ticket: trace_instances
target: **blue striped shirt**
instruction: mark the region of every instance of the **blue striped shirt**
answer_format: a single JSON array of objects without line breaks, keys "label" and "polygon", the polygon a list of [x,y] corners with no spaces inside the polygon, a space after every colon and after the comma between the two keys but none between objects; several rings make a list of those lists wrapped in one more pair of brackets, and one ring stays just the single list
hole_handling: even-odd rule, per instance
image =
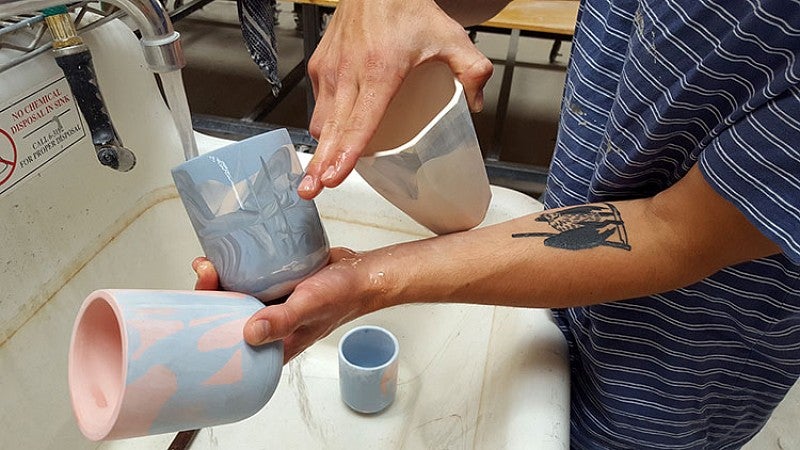
[{"label": "blue striped shirt", "polygon": [[[707,182],[782,249],[782,254],[729,267],[694,285],[659,295],[613,303],[554,311],[570,345],[572,376],[571,440],[574,448],[739,448],[760,429],[800,374],[800,61],[800,0],[585,0],[581,5],[564,94],[560,127],[545,202],[548,208],[619,199],[649,197],[676,183],[697,163]],[[718,223],[722,234],[726,223]]]}]

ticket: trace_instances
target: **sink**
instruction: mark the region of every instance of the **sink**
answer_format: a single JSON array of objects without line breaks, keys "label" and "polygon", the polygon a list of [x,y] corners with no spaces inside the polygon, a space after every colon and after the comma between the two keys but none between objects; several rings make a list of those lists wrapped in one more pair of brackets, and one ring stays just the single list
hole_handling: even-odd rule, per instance
[{"label": "sink", "polygon": [[[169,169],[181,161],[178,137],[152,74],[147,71],[137,40],[123,24],[113,21],[86,34],[111,116],[126,144],[137,152],[137,168],[123,175],[98,165],[88,134],[46,158],[12,189],[0,182],[0,420],[0,449],[166,449],[175,435],[164,435],[95,444],[85,439],[78,430],[71,411],[67,387],[67,352],[73,320],[84,297],[96,288],[188,289],[195,281],[189,262],[202,252],[171,181]],[[288,364],[273,399],[256,415],[242,422],[201,430],[191,449],[482,448],[569,448],[569,379],[565,343],[546,310],[457,305],[411,305],[380,311],[345,325]],[[381,325],[396,333],[401,347],[397,400],[386,412],[372,416],[353,413],[338,396],[336,342],[344,332],[361,323]],[[363,250],[432,235],[384,200],[355,173],[338,188],[325,191],[316,201],[332,244]],[[42,55],[0,74],[0,119],[9,117],[22,106],[56,88],[66,90],[63,74],[48,55]],[[526,195],[495,187],[486,223],[498,222],[542,209],[540,204]],[[201,152],[216,148],[228,142],[198,134]],[[20,135],[17,142],[19,151],[32,152],[38,140]],[[77,124],[82,124],[71,103],[69,117]],[[310,155],[299,155],[306,164]]]},{"label": "sink", "polygon": [[[405,305],[373,313],[343,326],[286,365],[281,381],[269,404],[255,416],[241,422],[202,430],[190,448],[194,449],[275,448],[381,448],[521,448],[535,444],[536,448],[568,448],[569,418],[569,381],[564,340],[547,310],[521,309],[464,304]],[[397,399],[385,412],[371,416],[353,412],[342,402],[338,391],[337,342],[348,329],[361,324],[379,325],[392,331],[401,343]],[[375,193],[354,173],[340,188],[325,191],[316,201],[332,245],[364,250],[433,235],[414,222]],[[172,199],[140,219],[112,245],[132,248],[140,233],[161,228],[161,223],[174,223],[166,233],[175,234],[166,241],[186,241],[184,263],[195,253],[187,250],[195,244],[177,201]],[[493,200],[485,225],[541,209],[540,204],[526,196],[506,189],[493,187]],[[172,434],[105,443],[101,449],[137,449],[168,448]],[[149,250],[129,257],[137,267],[162,263],[151,259]],[[160,268],[149,267],[149,273],[176,272],[169,260]],[[108,263],[100,254],[93,263],[101,267]],[[310,155],[300,154],[305,164]],[[184,286],[192,281],[187,275]]]},{"label": "sink", "polygon": [[[520,448],[536,443],[536,448],[569,448],[569,380],[565,341],[546,310],[467,305],[402,305],[370,314],[344,326],[317,343],[286,366],[277,391],[267,406],[253,417],[237,423],[205,429],[198,435],[191,449],[282,448],[458,448]],[[95,288],[141,288],[186,289],[195,281],[188,262],[201,251],[176,192],[161,188],[139,212],[127,214],[120,232],[103,244],[23,326],[0,347],[0,388],[6,405],[23,405],[15,411],[6,408],[3,419],[19,432],[0,436],[1,448],[97,448],[79,434],[70,411],[66,383],[66,355],[71,324],[81,300]],[[371,416],[351,412],[338,397],[337,342],[343,333],[358,324],[379,324],[395,333],[401,345],[397,400],[383,413]],[[339,188],[327,190],[318,198],[317,204],[332,245],[362,250],[432,236],[429,232],[382,199],[355,173]],[[493,198],[485,224],[492,223],[541,209],[541,204],[523,194],[493,186]],[[100,449],[166,449],[175,435],[161,435],[102,443]],[[200,147],[207,151],[226,142],[198,135]],[[52,420],[47,433],[41,424]],[[310,155],[299,154],[305,165]]]}]

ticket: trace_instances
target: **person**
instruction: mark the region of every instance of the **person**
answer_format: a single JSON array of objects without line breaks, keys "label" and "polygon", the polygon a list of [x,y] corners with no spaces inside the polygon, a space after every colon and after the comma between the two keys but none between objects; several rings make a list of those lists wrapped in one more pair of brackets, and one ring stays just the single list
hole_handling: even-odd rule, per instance
[{"label": "person", "polygon": [[[558,136],[544,200],[546,211],[491,226],[359,253],[333,248],[329,266],[302,282],[284,304],[266,307],[249,319],[243,334],[254,346],[283,338],[288,360],[342,324],[368,312],[413,302],[465,302],[551,309],[569,344],[571,375],[571,443],[573,448],[739,448],[757,433],[800,374],[800,50],[800,3],[769,0],[582,0],[565,84]],[[320,141],[299,193],[307,199],[342,182],[370,138],[389,100],[410,68],[430,59],[446,61],[464,85],[472,110],[482,109],[481,89],[491,73],[491,64],[471,43],[462,27],[483,21],[504,5],[502,1],[342,0],[308,68],[317,102],[310,128]],[[208,260],[194,261],[200,290],[217,287],[216,275]]]}]

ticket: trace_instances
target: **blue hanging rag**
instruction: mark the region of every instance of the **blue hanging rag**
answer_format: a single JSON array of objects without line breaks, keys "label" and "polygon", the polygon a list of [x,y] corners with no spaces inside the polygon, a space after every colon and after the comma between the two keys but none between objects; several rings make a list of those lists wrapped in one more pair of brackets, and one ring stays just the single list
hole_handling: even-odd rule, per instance
[{"label": "blue hanging rag", "polygon": [[238,12],[244,40],[251,56],[271,85],[273,95],[277,96],[281,88],[281,81],[278,75],[277,46],[274,25],[276,6],[276,0],[237,0]]}]

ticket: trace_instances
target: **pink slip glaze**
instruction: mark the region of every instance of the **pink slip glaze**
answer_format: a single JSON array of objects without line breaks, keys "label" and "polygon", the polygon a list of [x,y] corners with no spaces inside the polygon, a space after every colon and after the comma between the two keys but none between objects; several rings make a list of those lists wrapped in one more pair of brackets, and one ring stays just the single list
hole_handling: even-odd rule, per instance
[{"label": "pink slip glaze", "polygon": [[152,319],[137,319],[135,320],[130,320],[126,323],[137,330],[140,338],[140,345],[131,356],[132,360],[137,360],[151,347],[159,341],[178,332],[184,328],[183,322],[177,321],[171,321]]},{"label": "pink slip glaze", "polygon": [[236,313],[225,313],[212,316],[196,319],[190,321],[189,327],[201,326],[209,323],[236,315]]},{"label": "pink slip glaze", "polygon": [[203,385],[228,385],[237,383],[241,381],[243,377],[242,356],[242,349],[238,349],[224,366],[220,370],[203,382]]},{"label": "pink slip glaze", "polygon": [[69,385],[73,408],[80,430],[89,438],[96,441],[105,438],[115,423],[120,410],[127,371],[126,359],[127,349],[127,338],[120,325],[122,318],[121,313],[112,298],[106,292],[97,292],[90,296],[92,300],[84,303],[78,315],[80,319],[74,324],[69,355]]},{"label": "pink slip glaze", "polygon": [[[196,380],[203,386],[228,386],[240,383],[244,380],[244,349],[238,347],[243,341],[243,328],[249,317],[238,317],[242,312],[224,312],[227,303],[220,305],[213,298],[208,302],[217,310],[209,309],[208,317],[181,318],[182,312],[179,308],[157,307],[132,308],[126,320],[117,298],[122,292],[100,290],[91,294],[82,306],[75,323],[70,351],[69,382],[73,408],[80,428],[84,435],[92,440],[116,439],[147,435],[161,429],[161,418],[171,423],[207,423],[208,405],[192,402],[184,404],[167,418],[161,416],[165,407],[183,387],[179,382],[179,374],[162,364],[147,368],[145,374],[126,386],[129,364],[141,364],[149,350],[159,342],[191,327],[212,326],[204,331],[195,344],[200,353],[229,348],[227,360],[204,380]],[[185,291],[199,297],[250,298],[246,295],[225,292]],[[126,329],[138,333],[137,346],[130,348]],[[142,294],[151,295],[160,291],[142,290]],[[162,292],[175,294],[175,290]]]},{"label": "pink slip glaze", "polygon": [[153,425],[164,405],[174,396],[178,389],[177,376],[169,369],[162,365],[152,367],[140,378],[126,387],[125,394],[125,407],[120,412],[116,422],[117,424],[107,438],[137,436],[146,435]]},{"label": "pink slip glaze", "polygon": [[245,317],[218,326],[204,333],[199,339],[197,345],[198,351],[205,352],[221,349],[229,348],[239,344],[243,339],[243,332],[244,326],[249,318]]}]

